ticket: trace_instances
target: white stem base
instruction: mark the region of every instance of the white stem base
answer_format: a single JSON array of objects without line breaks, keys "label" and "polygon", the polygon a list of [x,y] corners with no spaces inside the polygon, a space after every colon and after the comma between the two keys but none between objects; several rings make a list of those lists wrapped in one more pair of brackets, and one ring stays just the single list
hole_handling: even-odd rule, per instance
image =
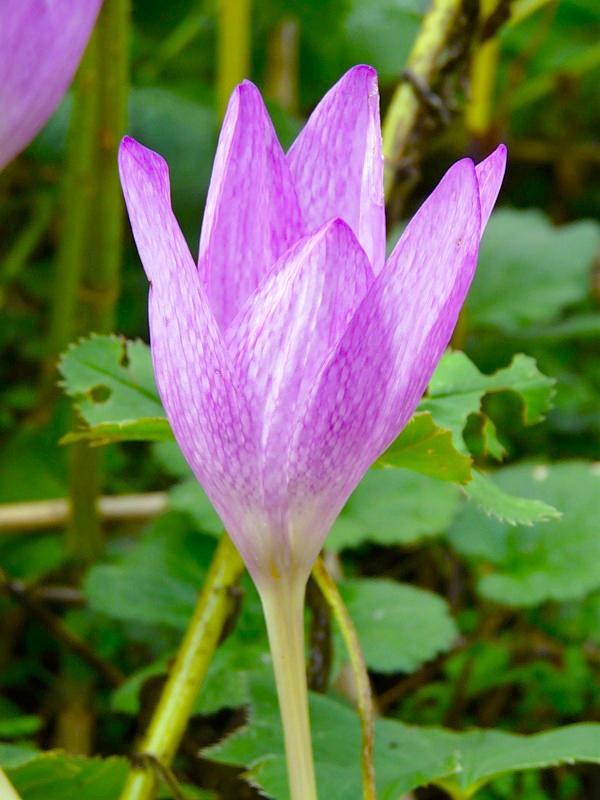
[{"label": "white stem base", "polygon": [[303,616],[305,584],[281,586],[281,580],[260,591],[265,616],[274,670],[285,741],[285,747],[291,800],[317,800],[317,792],[310,729],[304,644],[304,631]]}]

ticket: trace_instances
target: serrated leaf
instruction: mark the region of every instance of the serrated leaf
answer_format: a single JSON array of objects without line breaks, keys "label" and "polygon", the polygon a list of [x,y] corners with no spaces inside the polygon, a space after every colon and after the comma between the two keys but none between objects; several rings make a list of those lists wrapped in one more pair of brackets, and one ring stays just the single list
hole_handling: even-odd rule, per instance
[{"label": "serrated leaf", "polygon": [[[491,327],[510,333],[517,332],[535,324],[541,325],[549,322],[565,308],[585,298],[588,293],[589,275],[598,248],[599,229],[596,223],[587,221],[556,227],[538,210],[498,209],[490,220],[481,244],[477,272],[469,292],[468,311],[470,326]],[[526,298],[534,298],[534,302],[528,302]]]},{"label": "serrated leaf", "polygon": [[466,505],[447,534],[454,547],[460,552],[484,561],[484,572],[479,584],[480,593],[491,599],[511,606],[532,606],[552,600],[561,601],[580,598],[600,587],[600,541],[597,518],[600,472],[594,464],[582,462],[566,462],[547,466],[524,464],[504,468],[495,473],[493,482],[501,490],[510,492],[517,489],[526,497],[539,497],[556,505],[563,513],[562,519],[553,519],[542,524],[510,526],[505,522],[483,516],[474,506]]},{"label": "serrated leaf", "polygon": [[357,631],[367,666],[379,672],[412,672],[425,662],[450,648],[458,633],[456,626],[445,601],[434,593],[408,585],[382,579],[373,580],[361,579],[342,582],[339,588]]},{"label": "serrated leaf", "polygon": [[471,461],[469,457],[460,452],[454,447],[451,431],[438,427],[429,413],[416,413],[400,435],[375,463],[374,467],[399,467],[409,469],[442,480],[465,483],[471,479]]},{"label": "serrated leaf", "polygon": [[113,336],[98,336],[94,335],[71,346],[62,357],[59,363],[59,369],[63,379],[62,383],[66,393],[74,399],[76,408],[89,428],[81,432],[75,432],[75,438],[98,439],[102,441],[123,441],[129,438],[138,441],[147,440],[154,441],[172,438],[155,383],[149,346],[139,340],[132,342]]},{"label": "serrated leaf", "polygon": [[509,493],[503,489],[489,477],[474,469],[473,480],[463,488],[469,499],[482,511],[486,514],[506,522],[511,525],[532,525],[537,523],[561,518],[561,513],[552,506],[538,499],[532,499]]},{"label": "serrated leaf", "polygon": [[435,372],[430,383],[427,397],[420,403],[419,410],[430,411],[437,425],[452,430],[458,444],[462,441],[462,434],[469,415],[479,413],[483,397],[489,392],[512,391],[519,396],[523,404],[523,420],[525,425],[532,425],[542,420],[549,409],[555,382],[538,371],[534,358],[521,354],[516,355],[509,366],[499,370],[491,375],[482,374],[464,353],[456,351],[444,355]]},{"label": "serrated leaf", "polygon": [[368,541],[385,545],[408,544],[429,536],[437,535],[450,524],[458,504],[458,493],[450,484],[432,479],[414,472],[398,469],[385,469],[368,472],[347,502],[326,541],[326,548],[336,550],[358,546]]},{"label": "serrated leaf", "polygon": [[60,751],[39,752],[36,757],[11,768],[7,766],[6,773],[23,800],[99,800],[118,797],[129,768],[129,762],[123,757],[111,757],[106,759],[75,757]]}]

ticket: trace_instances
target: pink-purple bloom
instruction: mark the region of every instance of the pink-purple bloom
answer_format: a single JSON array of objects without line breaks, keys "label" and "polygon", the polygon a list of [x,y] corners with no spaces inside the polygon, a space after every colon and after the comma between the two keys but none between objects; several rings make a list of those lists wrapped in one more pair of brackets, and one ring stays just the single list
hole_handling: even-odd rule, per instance
[{"label": "pink-purple bloom", "polygon": [[176,439],[259,585],[281,576],[304,581],[335,518],[368,467],[396,437],[412,415],[451,336],[474,273],[481,236],[496,199],[504,173],[506,153],[503,145],[476,167],[469,158],[456,162],[413,218],[387,261],[378,93],[375,70],[361,65],[350,70],[323,98],[289,152],[284,154],[256,86],[246,81],[233,92],[220,137],[201,234],[198,265],[194,262],[171,208],[168,169],[161,157],[127,137],[120,150],[121,178],[136,243],[150,283],[150,331],[157,384]]},{"label": "pink-purple bloom", "polygon": [[27,146],[53,113],[71,82],[93,28],[102,0],[0,0],[0,170]]}]

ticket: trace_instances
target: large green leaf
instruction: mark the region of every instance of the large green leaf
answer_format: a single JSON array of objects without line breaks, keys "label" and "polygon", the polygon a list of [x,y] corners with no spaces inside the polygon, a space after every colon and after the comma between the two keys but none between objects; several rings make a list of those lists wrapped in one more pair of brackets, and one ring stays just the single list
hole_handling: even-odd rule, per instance
[{"label": "large green leaf", "polygon": [[478,588],[486,597],[508,605],[530,606],[551,600],[563,600],[580,598],[600,587],[600,537],[598,533],[598,500],[600,489],[600,472],[595,465],[583,462],[568,462],[549,466],[517,465],[498,470],[494,477],[494,485],[510,493],[517,491],[527,498],[537,497],[558,507],[563,513],[562,519],[552,520],[542,525],[512,527],[502,521],[483,516],[471,505],[466,505],[447,534],[455,549],[483,561],[483,574]]},{"label": "large green leaf", "polygon": [[[205,756],[217,761],[246,767],[248,781],[263,788],[267,796],[281,800],[289,800],[283,739],[275,690],[271,679],[266,675],[255,675],[250,683],[249,724],[222,742],[204,751]],[[324,696],[310,694],[311,727],[319,794],[337,800],[355,800],[363,795],[360,768],[360,730],[358,718],[353,710]],[[453,754],[439,754],[418,742],[412,747],[396,746],[396,729],[391,731],[379,721],[376,733],[376,766],[378,781],[378,796],[398,799],[401,794],[427,781],[430,776],[448,776],[457,768]],[[386,791],[390,784],[398,784],[401,778],[404,782],[401,792],[391,795]]]},{"label": "large green leaf", "polygon": [[381,672],[412,672],[426,661],[449,649],[458,632],[446,602],[434,593],[408,585],[381,579],[373,580],[362,579],[342,582],[340,590],[356,628],[367,665],[371,669]]},{"label": "large green leaf", "polygon": [[115,563],[94,565],[87,575],[83,586],[91,609],[115,619],[152,624],[158,624],[184,630],[187,626],[214,549],[214,539],[197,533],[185,518],[177,514],[167,514],[159,518],[149,527],[136,547],[119,558]]},{"label": "large green leaf", "polygon": [[[434,783],[452,790],[457,798],[470,798],[486,783],[500,775],[516,771],[544,768],[555,764],[581,762],[600,763],[600,724],[574,725],[537,735],[521,736],[497,731],[477,730],[462,733],[436,728],[422,728],[405,725],[392,719],[381,719],[376,722],[375,761],[379,800],[397,800],[412,789]],[[214,760],[246,767],[248,779],[263,789],[267,796],[279,800],[289,800],[281,727],[273,684],[266,676],[255,676],[250,687],[249,723],[224,741],[204,751],[204,755]],[[311,695],[310,704],[315,762],[320,795],[338,800],[355,800],[362,795],[360,768],[360,738],[358,718],[352,710],[324,696]]]},{"label": "large green leaf", "polygon": [[94,439],[99,443],[122,440],[144,440],[159,441],[173,438],[155,384],[150,351],[147,345],[139,340],[132,342],[113,336],[92,336],[71,346],[61,358],[59,368],[63,379],[62,384],[67,394],[74,398],[76,407],[87,426],[84,430],[66,437],[65,442],[80,438]]},{"label": "large green leaf", "polygon": [[23,800],[105,800],[118,797],[129,768],[128,760],[121,757],[112,757],[107,759],[75,757],[60,751],[47,751],[36,755],[15,766],[6,765],[6,773]]},{"label": "large green leaf", "polygon": [[468,298],[469,325],[492,327],[508,332],[515,332],[532,325],[548,323],[566,307],[587,297],[589,283],[588,278],[599,243],[599,228],[595,222],[578,222],[557,228],[538,210],[500,209],[492,215],[482,241],[478,267]]},{"label": "large green leaf", "polygon": [[449,525],[458,506],[458,493],[451,485],[416,473],[400,469],[385,469],[368,472],[349,499],[334,525],[326,543],[327,548],[338,550],[349,547],[355,547],[367,541],[388,545],[412,543],[428,536],[437,535]]},{"label": "large green leaf", "polygon": [[470,458],[456,449],[452,440],[452,432],[437,426],[428,412],[415,414],[400,435],[375,463],[374,467],[403,467],[438,479],[462,483],[468,482],[472,478]]}]

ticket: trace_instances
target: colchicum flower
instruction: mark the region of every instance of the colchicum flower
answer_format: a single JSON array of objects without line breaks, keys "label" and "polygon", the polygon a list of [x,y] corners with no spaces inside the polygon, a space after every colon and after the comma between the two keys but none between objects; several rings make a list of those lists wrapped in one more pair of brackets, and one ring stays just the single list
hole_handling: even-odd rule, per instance
[{"label": "colchicum flower", "polygon": [[467,158],[456,163],[410,222],[389,258],[385,260],[385,226],[378,91],[375,70],[361,65],[350,70],[323,98],[288,153],[284,154],[256,86],[246,81],[233,92],[221,132],[200,239],[198,266],[194,261],[171,209],[168,169],[161,157],[126,137],[120,151],[121,178],[136,243],[150,283],[150,326],[153,361],[159,390],[178,444],[239,550],[262,596],[271,643],[286,738],[292,797],[308,800],[316,795],[309,767],[299,754],[308,719],[300,708],[289,709],[289,694],[302,694],[303,675],[290,662],[303,662],[301,613],[303,592],[311,568],[335,518],[371,463],[386,449],[410,419],[451,336],[474,273],[481,235],[495,202],[504,173],[506,154],[503,145],[477,167]]},{"label": "colchicum flower", "polygon": [[0,170],[28,145],[50,117],[69,87],[95,23],[102,0],[0,0]]}]

